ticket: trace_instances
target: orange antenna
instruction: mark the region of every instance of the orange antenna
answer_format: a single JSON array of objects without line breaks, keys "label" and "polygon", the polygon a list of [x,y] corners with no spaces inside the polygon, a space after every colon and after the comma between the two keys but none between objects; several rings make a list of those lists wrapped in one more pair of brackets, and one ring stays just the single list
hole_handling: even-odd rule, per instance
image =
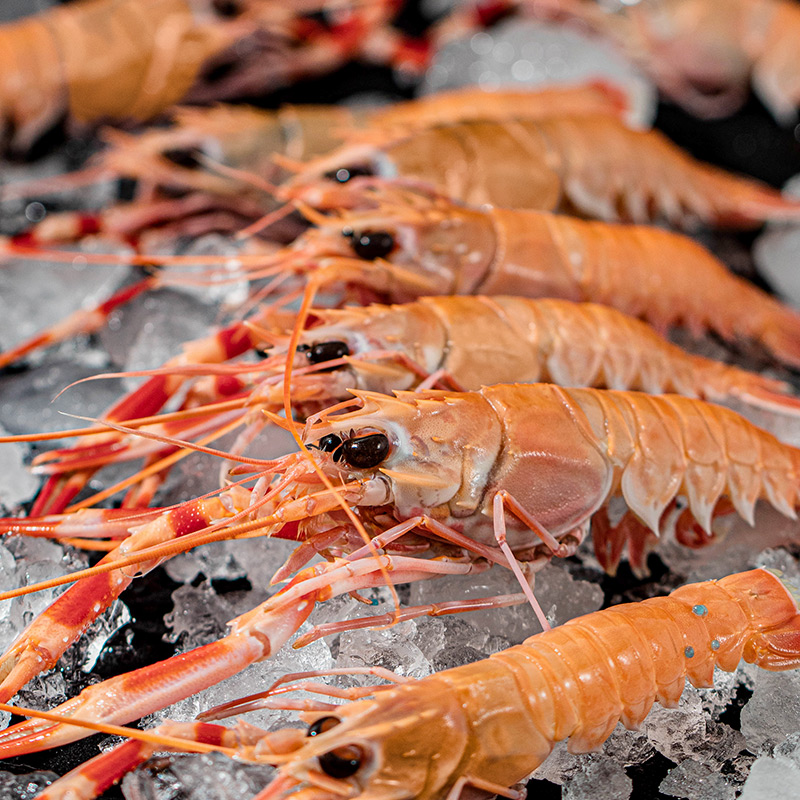
[{"label": "orange antenna", "polygon": [[237,240],[241,240],[246,239],[264,230],[287,216],[295,210],[295,204],[289,201],[273,211],[265,215],[255,222],[238,232],[234,237]]},{"label": "orange antenna", "polygon": [[[180,411],[120,421],[129,428],[136,428],[151,424],[166,423],[215,414],[241,407],[246,404],[246,399],[241,398],[197,407]],[[107,430],[106,426],[99,425],[90,427],[63,430],[44,433],[23,434],[0,436],[0,444],[42,441],[79,437],[101,433]],[[39,463],[48,459],[41,456],[51,456],[50,452],[41,454]]]},{"label": "orange antenna", "polygon": [[216,456],[229,460],[233,460],[242,463],[260,466],[267,466],[273,464],[274,460],[255,459],[242,456],[238,456],[218,450],[169,436],[130,428],[110,421],[76,415],[65,412],[58,412],[65,416],[89,422],[94,422],[122,433],[130,434],[170,445]]},{"label": "orange antenna", "polygon": [[[358,517],[315,460],[296,428],[292,427],[290,432],[304,455],[324,484],[334,495],[337,502],[352,522],[376,561],[390,591],[395,605],[396,618],[400,612],[400,602],[396,590],[389,577],[387,568],[380,563],[378,551]],[[298,348],[300,335],[310,311],[320,282],[312,277],[307,284],[289,344],[284,379],[284,411],[287,419],[293,419],[291,401],[291,382],[294,358]]]},{"label": "orange antenna", "polygon": [[157,745],[163,745],[169,749],[197,753],[220,752],[230,756],[238,755],[236,749],[164,735],[127,727],[83,720],[71,716],[63,715],[0,703],[0,710],[15,715],[45,720],[74,726]]},{"label": "orange antenna", "polygon": [[[65,513],[71,513],[92,506],[144,480],[149,476],[154,475],[171,466],[197,450],[193,448],[184,447],[179,450],[168,455],[143,468],[133,475],[118,482],[66,508]],[[201,446],[223,436],[242,424],[242,419],[236,419],[227,425],[220,428],[200,440],[197,444]],[[205,496],[212,496],[218,492],[212,492]],[[230,457],[226,455],[226,460]]]}]

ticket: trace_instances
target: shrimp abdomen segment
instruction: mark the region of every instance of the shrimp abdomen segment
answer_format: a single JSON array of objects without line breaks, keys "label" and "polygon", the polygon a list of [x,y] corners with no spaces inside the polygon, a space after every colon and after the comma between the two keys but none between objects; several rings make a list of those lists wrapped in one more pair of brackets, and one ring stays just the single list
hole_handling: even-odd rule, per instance
[{"label": "shrimp abdomen segment", "polygon": [[423,298],[414,305],[427,308],[437,315],[446,334],[446,346],[442,348],[440,362],[437,366],[445,369],[467,388],[478,388],[485,383],[522,382],[545,380],[544,356],[549,333],[542,324],[542,316],[533,302],[518,298],[467,297],[453,296]]},{"label": "shrimp abdomen segment", "polygon": [[553,388],[562,398],[580,408],[597,439],[603,442],[616,471],[620,489],[629,507],[656,533],[661,515],[678,493],[687,495],[692,514],[706,530],[710,529],[711,515],[718,499],[724,495],[729,497],[740,515],[752,523],[755,502],[763,497],[787,517],[794,518],[800,472],[800,453],[745,420],[736,413],[715,405],[673,395],[656,397],[634,392],[605,392]]},{"label": "shrimp abdomen segment", "polygon": [[554,117],[538,123],[540,132],[550,143],[550,161],[558,163],[564,194],[575,209],[586,215],[607,220],[626,220],[644,222],[660,217],[678,225],[714,222],[721,225],[754,226],[765,219],[797,216],[797,206],[782,200],[779,193],[753,179],[737,176],[694,159],[657,131],[638,131],[625,128],[611,115],[598,115],[591,118]]},{"label": "shrimp abdomen segment", "polygon": [[731,274],[717,258],[688,237],[651,227],[600,223],[540,212],[495,209],[490,212],[496,230],[497,254],[488,272],[475,291],[484,294],[510,294],[531,297],[552,297],[601,303],[645,319],[662,331],[676,324],[685,324],[696,337],[712,329],[729,341],[737,337],[757,339],[780,359],[793,364],[799,363],[800,316],[749,283]]},{"label": "shrimp abdomen segment", "polygon": [[580,407],[559,397],[555,388],[544,384],[524,385],[485,386],[480,392],[490,404],[503,426],[503,446],[488,481],[485,503],[490,504],[496,489],[502,489],[514,497],[538,522],[556,536],[569,532],[581,525],[604,504],[611,490],[614,472],[611,460],[606,456],[604,444],[587,425]]},{"label": "shrimp abdomen segment", "polygon": [[548,142],[541,134],[537,123],[507,122],[500,123],[476,120],[465,123],[438,126],[426,129],[389,146],[388,155],[402,176],[433,183],[444,194],[470,204],[497,203],[506,207],[551,210],[560,207],[562,191],[561,179]]}]

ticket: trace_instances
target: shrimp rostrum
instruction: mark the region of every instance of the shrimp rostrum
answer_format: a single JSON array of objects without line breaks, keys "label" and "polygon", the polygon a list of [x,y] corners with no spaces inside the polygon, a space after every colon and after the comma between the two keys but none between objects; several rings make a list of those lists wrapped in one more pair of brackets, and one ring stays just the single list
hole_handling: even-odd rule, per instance
[{"label": "shrimp rostrum", "polygon": [[[677,540],[696,545],[695,523],[711,538],[714,514],[734,511],[751,523],[759,498],[794,519],[800,485],[800,450],[784,445],[729,410],[688,398],[537,385],[499,385],[467,393],[439,391],[385,395],[356,392],[360,409],[322,414],[308,424],[304,441],[315,448],[313,465],[297,454],[264,466],[279,479],[264,496],[233,487],[222,497],[201,498],[143,523],[121,546],[114,559],[82,573],[83,579],[56,601],[3,657],[0,697],[7,698],[43,665],[48,647],[75,635],[76,609],[88,599],[113,595],[118,582],[129,579],[132,562],[144,571],[178,549],[218,538],[263,532],[301,541],[275,579],[279,580],[303,570],[263,605],[232,622],[232,633],[218,642],[89,688],[59,708],[59,714],[115,723],[130,721],[204,688],[275,652],[310,614],[316,602],[365,587],[433,578],[441,574],[472,574],[492,563],[532,571],[554,557],[573,554],[595,520],[593,540],[600,562],[613,569],[627,543],[632,565],[641,567],[677,497],[685,496],[688,506],[675,523]],[[70,741],[83,734],[69,725],[29,721],[0,733],[0,756],[15,755]],[[620,496],[630,510],[612,525],[605,505]],[[303,567],[317,551],[334,559],[328,564]],[[339,497],[318,476],[319,469],[337,489]],[[360,623],[346,620],[332,632]],[[384,555],[372,559],[373,548],[383,548]],[[367,546],[358,530],[372,538]]]},{"label": "shrimp rostrum", "polygon": [[[266,732],[249,725],[231,729],[204,722],[166,723],[153,731],[131,733],[135,737],[67,775],[39,796],[39,800],[68,797],[71,789],[89,800],[158,750],[188,748],[196,741],[218,746],[241,760],[278,765],[279,770],[271,785],[257,795],[260,800],[281,800],[296,794],[316,800],[355,797],[373,800],[458,800],[463,796],[499,796],[520,800],[525,796],[516,786],[547,758],[556,742],[567,739],[571,754],[597,750],[619,723],[637,730],[656,701],[667,707],[677,706],[687,678],[695,687],[713,687],[715,667],[733,672],[742,659],[772,672],[800,667],[800,617],[797,588],[762,568],[714,581],[685,585],[667,596],[617,606],[580,617],[482,660],[416,680],[343,692],[355,701],[339,705],[320,702],[301,715],[309,727]],[[269,690],[202,714],[206,721],[257,708],[272,694]]]}]

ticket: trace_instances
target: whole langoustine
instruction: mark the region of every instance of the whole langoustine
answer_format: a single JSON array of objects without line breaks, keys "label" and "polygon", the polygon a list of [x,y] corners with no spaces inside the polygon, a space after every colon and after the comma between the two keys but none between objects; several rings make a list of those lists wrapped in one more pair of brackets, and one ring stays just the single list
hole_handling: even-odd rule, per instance
[{"label": "whole langoustine", "polygon": [[[623,115],[628,107],[621,91],[608,83],[592,83],[531,91],[507,90],[490,93],[474,89],[461,89],[377,108],[349,109],[342,106],[309,105],[288,106],[272,111],[241,106],[219,105],[209,108],[182,107],[171,111],[172,125],[135,134],[109,129],[101,134],[107,146],[80,171],[41,180],[16,182],[2,187],[2,198],[32,197],[69,190],[89,182],[121,178],[138,181],[135,202],[116,205],[97,213],[63,212],[49,215],[42,223],[32,226],[15,239],[15,243],[40,246],[78,240],[91,232],[138,243],[155,224],[162,230],[169,221],[176,237],[199,213],[208,216],[219,229],[226,211],[232,234],[275,208],[271,183],[288,177],[275,160],[304,161],[330,152],[358,130],[405,131],[466,119],[479,113],[482,119],[540,119],[551,115],[590,116],[598,114]],[[202,192],[204,203],[197,198],[174,197],[175,192]]]},{"label": "whole langoustine", "polygon": [[103,120],[147,120],[179,101],[202,102],[256,94],[275,89],[304,75],[327,71],[356,55],[370,33],[392,18],[394,3],[363,0],[348,9],[347,3],[338,3],[330,27],[313,20],[312,15],[326,5],[315,0],[303,0],[287,5],[271,0],[244,0],[227,4],[209,0],[82,0],[0,27],[0,128],[3,144],[16,153],[25,153],[39,137],[66,117],[76,124],[93,124]]},{"label": "whole langoustine", "polygon": [[[467,393],[430,391],[389,396],[357,391],[360,408],[339,414],[322,413],[306,427],[305,444],[316,447],[312,464],[299,454],[253,465],[279,478],[270,488],[251,492],[237,485],[217,496],[201,498],[151,518],[137,516],[138,527],[103,564],[63,580],[81,580],[55,601],[2,656],[0,699],[8,699],[59,652],[65,640],[73,640],[88,621],[93,607],[110,601],[131,578],[130,565],[145,572],[176,552],[206,541],[260,533],[294,539],[301,543],[274,580],[286,579],[320,551],[333,561],[302,569],[285,588],[257,608],[233,621],[231,633],[220,641],[91,687],[58,708],[57,713],[116,724],[127,722],[212,685],[280,649],[318,603],[336,595],[381,585],[429,579],[442,574],[476,574],[492,563],[535,570],[555,556],[574,554],[595,517],[594,546],[601,563],[612,569],[627,543],[631,564],[640,569],[678,495],[688,501],[675,533],[680,541],[696,544],[684,515],[690,516],[711,540],[714,514],[732,509],[751,524],[759,498],[794,520],[800,486],[800,450],[783,444],[729,410],[689,398],[536,385],[498,385]],[[32,721],[13,726],[0,735],[0,756],[18,755],[71,741],[84,735],[67,724]],[[604,511],[611,498],[622,498],[629,510],[615,526]],[[316,470],[339,488],[332,492]],[[376,547],[385,553],[372,559]]]},{"label": "whole langoustine", "polygon": [[328,216],[311,214],[317,226],[284,250],[242,275],[267,276],[294,271],[320,286],[343,285],[354,289],[359,300],[366,295],[400,303],[424,295],[457,294],[509,295],[558,298],[607,304],[628,314],[645,319],[661,331],[685,325],[696,337],[711,329],[729,342],[738,338],[755,340],[776,358],[792,366],[800,366],[800,315],[746,281],[732,275],[714,255],[686,236],[650,227],[593,222],[537,211],[469,207],[441,197],[430,197],[406,191],[398,192],[383,184],[358,190],[359,204],[375,207]]},{"label": "whole langoustine", "polygon": [[[291,391],[293,408],[302,419],[350,396],[349,389],[383,392],[445,386],[466,391],[501,382],[550,382],[564,386],[639,390],[654,393],[672,392],[719,402],[741,401],[749,408],[767,410],[778,419],[800,414],[800,404],[786,383],[690,354],[667,342],[646,324],[610,308],[593,303],[486,296],[428,297],[405,305],[313,310],[315,325],[301,334]],[[283,400],[283,373],[292,315],[281,323],[268,308],[261,316],[185,346],[183,352],[111,410],[110,419],[124,423],[125,415],[149,414],[197,375],[201,364],[208,364],[209,378],[195,381],[181,406],[188,412],[176,423],[147,427],[148,431],[190,439],[228,424],[237,413],[230,404],[240,397],[238,415],[251,421],[239,441],[250,442],[267,422],[260,410],[281,411]],[[61,513],[94,471],[112,463],[165,456],[163,443],[113,431],[89,435],[76,446],[40,454],[33,461],[34,472],[48,477],[25,525],[38,525],[37,517]],[[252,348],[270,353],[269,359],[234,371],[224,366],[217,376],[213,364],[239,356]],[[122,507],[142,507],[150,499],[167,471],[146,477],[146,487],[128,492]],[[270,342],[259,341],[259,330],[269,330]],[[213,413],[215,403],[225,403],[217,415]],[[14,523],[0,521],[0,531]]]},{"label": "whole langoustine", "polygon": [[551,117],[545,120],[500,122],[478,120],[431,127],[402,136],[375,135],[374,141],[354,142],[312,161],[283,187],[286,199],[299,198],[318,208],[346,207],[354,201],[348,183],[353,177],[371,175],[423,186],[443,195],[477,206],[484,204],[512,208],[571,212],[608,221],[648,222],[662,219],[681,227],[713,226],[751,228],[769,220],[798,219],[800,203],[753,179],[738,176],[695,160],[657,131],[631,130],[613,115],[590,117]]},{"label": "whole langoustine", "polygon": [[[310,726],[267,732],[250,726],[231,729],[205,722],[165,723],[153,731],[132,733],[133,738],[69,773],[40,794],[38,800],[96,797],[156,751],[191,749],[194,741],[215,745],[243,761],[279,765],[273,784],[257,795],[260,800],[282,800],[296,793],[313,800],[368,796],[374,800],[457,800],[466,788],[519,800],[525,795],[514,786],[528,777],[549,755],[556,742],[567,739],[571,754],[596,750],[620,723],[636,731],[656,701],[667,707],[677,706],[687,678],[696,687],[712,687],[715,667],[732,673],[742,659],[772,672],[800,667],[800,591],[768,570],[760,569],[681,587],[668,596],[620,605],[580,617],[482,660],[415,680],[399,679],[396,685],[352,689],[335,695],[355,698],[344,705],[316,702],[301,716]],[[204,721],[255,709],[272,694],[268,690],[203,714]]]}]

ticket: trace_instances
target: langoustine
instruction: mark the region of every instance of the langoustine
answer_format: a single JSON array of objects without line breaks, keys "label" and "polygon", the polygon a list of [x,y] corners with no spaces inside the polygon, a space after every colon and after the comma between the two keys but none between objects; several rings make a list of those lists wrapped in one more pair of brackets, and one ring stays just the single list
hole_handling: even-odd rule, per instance
[{"label": "langoustine", "polygon": [[478,120],[435,126],[400,137],[377,134],[371,141],[348,144],[326,156],[311,161],[285,184],[285,198],[299,198],[318,208],[345,207],[354,200],[347,184],[355,177],[369,175],[400,180],[476,206],[487,204],[510,208],[572,212],[609,221],[647,222],[664,219],[674,226],[756,227],[765,221],[797,219],[800,203],[757,181],[696,161],[657,131],[630,130],[616,116],[600,115],[591,118],[551,117],[545,120],[500,122]]},{"label": "langoustine", "polygon": [[[15,242],[41,246],[79,239],[91,232],[147,246],[147,232],[157,225],[161,237],[190,231],[198,235],[196,218],[202,213],[219,228],[227,211],[230,232],[236,232],[274,208],[271,183],[288,177],[276,161],[301,161],[318,157],[343,144],[347,137],[362,129],[408,132],[436,124],[467,119],[478,113],[482,119],[540,119],[552,115],[589,116],[598,114],[623,115],[628,108],[622,91],[611,85],[600,82],[528,91],[507,90],[490,93],[473,89],[455,90],[379,108],[348,109],[342,106],[307,105],[282,107],[274,112],[242,106],[221,105],[210,108],[181,107],[171,112],[173,124],[167,128],[134,134],[109,129],[102,134],[108,146],[78,172],[32,182],[20,182],[2,187],[2,197],[10,199],[62,192],[89,182],[123,178],[138,182],[134,202],[116,205],[96,213],[61,212],[49,215],[43,222],[26,230]],[[185,192],[200,193],[201,197],[186,198]]]},{"label": "langoustine", "polygon": [[[460,798],[465,790],[520,800],[525,794],[515,787],[546,759],[556,742],[567,738],[571,754],[596,750],[620,722],[629,729],[639,728],[655,702],[675,708],[688,680],[696,687],[712,687],[715,667],[731,673],[742,659],[768,670],[788,670],[800,667],[800,615],[797,588],[763,568],[677,588],[671,595],[617,606],[577,618],[480,661],[441,672],[417,681],[391,677],[397,684],[330,692],[354,700],[342,706],[312,701],[301,716],[309,726],[268,732],[246,725],[231,729],[203,722],[163,724],[153,731],[131,733],[135,737],[72,772],[40,794],[38,800],[63,800],[67,797],[94,798],[159,749],[191,750],[194,742],[210,744],[242,760],[279,765],[274,781],[258,795],[259,800],[275,800],[299,792],[316,800],[343,797],[367,797],[382,800]],[[206,721],[268,705],[271,689],[203,714]]]},{"label": "langoustine", "polygon": [[[276,595],[232,623],[232,632],[222,640],[94,686],[59,707],[57,713],[114,723],[130,721],[215,683],[276,652],[310,614],[316,603],[340,594],[376,586],[427,579],[444,574],[476,574],[492,563],[535,570],[553,557],[574,553],[594,520],[594,547],[601,563],[613,569],[627,543],[630,562],[641,566],[677,496],[685,496],[688,506],[676,521],[677,540],[695,547],[711,540],[713,516],[733,510],[751,524],[759,498],[794,520],[800,486],[800,454],[726,409],[688,398],[538,385],[491,386],[472,393],[433,391],[390,396],[356,392],[361,408],[340,414],[323,413],[307,428],[306,444],[316,446],[313,467],[299,454],[252,465],[280,477],[269,490],[252,493],[237,485],[218,496],[201,498],[154,517],[136,514],[137,529],[104,564],[66,579],[82,578],[35,622],[4,655],[0,697],[9,698],[88,620],[76,612],[111,600],[131,579],[130,564],[144,572],[175,552],[206,541],[261,533],[302,542],[274,579],[286,579],[319,551],[334,560],[329,564],[304,568]],[[61,744],[83,736],[65,723],[24,722],[0,734],[0,755],[15,755]],[[629,510],[616,525],[610,521],[605,505],[620,496]],[[74,521],[91,527],[98,517],[90,513]],[[335,493],[317,475],[318,468],[337,489]],[[347,620],[337,630],[361,623]],[[375,548],[386,554],[369,560]]]},{"label": "langoustine", "polygon": [[[530,297],[544,296],[603,303],[646,320],[662,331],[681,324],[698,336],[710,329],[729,341],[752,338],[785,364],[799,364],[800,318],[798,314],[742,279],[732,276],[718,259],[691,239],[651,227],[596,223],[542,212],[495,208],[472,208],[443,198],[370,182],[345,189],[362,210],[346,211],[327,217],[308,208],[304,211],[317,226],[287,248],[272,254],[216,259],[240,264],[241,269],[226,270],[225,280],[274,278],[286,291],[296,287],[291,274],[322,287],[347,286],[358,299],[406,301],[426,294],[512,294]],[[37,346],[101,327],[108,311],[91,315],[83,314],[12,348],[0,355],[0,366],[8,365]],[[199,276],[166,274],[154,278],[151,285],[190,284]],[[37,249],[8,243],[8,251],[28,257],[41,256]],[[138,257],[139,263],[174,263],[178,258]]]},{"label": "langoustine", "polygon": [[385,24],[396,11],[394,3],[378,0],[336,4],[330,26],[311,19],[327,4],[306,0],[287,6],[273,0],[246,0],[230,3],[200,0],[83,0],[0,28],[2,63],[0,86],[0,127],[4,147],[23,154],[40,136],[66,116],[74,123],[91,124],[104,120],[147,120],[179,101],[202,102],[259,93],[276,88],[303,75],[324,72],[355,56],[370,33]]},{"label": "langoustine", "polygon": [[681,324],[698,336],[709,329],[727,340],[754,339],[779,360],[795,365],[799,363],[800,315],[731,273],[706,249],[685,236],[655,228],[579,220],[565,215],[500,208],[471,208],[443,197],[396,190],[382,184],[351,189],[363,210],[343,211],[328,217],[307,211],[317,226],[286,249],[248,271],[242,269],[241,276],[272,277],[294,271],[319,286],[351,286],[362,299],[366,290],[395,302],[433,294],[509,294],[528,297],[553,297],[606,304],[646,320],[662,331]]},{"label": "langoustine", "polygon": [[[388,392],[444,385],[465,391],[503,382],[533,383],[543,381],[565,386],[641,390],[653,393],[672,392],[719,402],[737,401],[785,419],[800,413],[800,403],[785,383],[690,354],[664,340],[646,324],[600,304],[504,297],[446,296],[425,298],[405,305],[313,310],[315,325],[301,334],[292,385],[292,408],[302,419],[350,396],[348,389]],[[251,421],[239,440],[249,443],[267,422],[261,409],[277,412],[282,409],[285,354],[291,330],[268,308],[261,316],[184,347],[185,352],[116,406],[110,418],[124,424],[126,415],[147,414],[155,410],[147,398],[167,399],[208,364],[209,377],[194,383],[181,407],[187,411],[175,422],[144,428],[149,432],[190,439],[229,424],[233,413]],[[39,527],[42,513],[56,514],[75,496],[93,471],[112,463],[148,457],[150,464],[166,455],[163,443],[110,431],[92,434],[75,447],[40,454],[33,461],[34,472],[49,478],[27,521],[0,521],[0,529]],[[243,354],[246,348],[270,348],[268,360],[215,373],[214,363]],[[129,492],[121,505],[130,508],[144,505],[165,475],[164,469],[146,478],[147,488]],[[269,342],[259,341],[260,330],[269,335]]]}]

